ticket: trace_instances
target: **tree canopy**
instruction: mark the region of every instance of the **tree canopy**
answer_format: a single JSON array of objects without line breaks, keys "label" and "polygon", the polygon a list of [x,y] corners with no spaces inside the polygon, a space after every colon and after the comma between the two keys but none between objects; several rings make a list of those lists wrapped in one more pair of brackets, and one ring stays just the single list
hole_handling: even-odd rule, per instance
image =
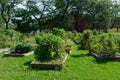
[{"label": "tree canopy", "polygon": [[[0,16],[1,14],[0,21],[3,22],[4,20],[7,29],[9,28],[8,26],[11,19],[13,24],[17,24],[18,28],[24,29],[23,25],[28,24],[25,26],[30,28],[30,27],[41,30],[43,29],[55,27],[62,27],[66,29],[71,30],[76,29],[79,25],[83,27],[84,28],[89,28],[90,25],[92,25],[92,28],[97,29],[105,29],[109,27],[115,22],[119,24],[119,18],[118,18],[120,14],[119,7],[120,9],[120,4],[116,4],[118,3],[112,0],[24,0],[1,0],[0,3],[1,7],[0,8]],[[87,21],[87,25],[85,26],[80,25],[82,20],[84,21],[85,20]],[[19,4],[23,5],[27,8],[15,8],[16,5],[20,5]]]}]

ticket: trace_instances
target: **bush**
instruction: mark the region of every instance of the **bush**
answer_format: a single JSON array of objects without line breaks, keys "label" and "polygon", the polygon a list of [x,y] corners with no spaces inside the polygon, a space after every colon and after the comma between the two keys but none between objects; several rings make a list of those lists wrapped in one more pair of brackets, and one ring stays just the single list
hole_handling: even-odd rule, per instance
[{"label": "bush", "polygon": [[95,29],[92,31],[93,35],[99,35],[100,33],[100,31],[99,31]]},{"label": "bush", "polygon": [[43,39],[47,36],[49,36],[45,33],[43,33],[39,35],[35,35],[35,40],[37,44],[40,44],[42,40]]},{"label": "bush", "polygon": [[82,39],[82,34],[77,32],[76,30],[73,34],[75,35],[72,37],[72,39],[76,44],[80,44],[80,43]]},{"label": "bush", "polygon": [[90,49],[90,45],[92,37],[92,31],[90,30],[85,30],[82,34],[82,38],[80,44],[80,48],[83,49]]},{"label": "bush", "polygon": [[94,36],[91,41],[91,50],[96,51],[99,53],[105,53],[111,55],[112,53],[112,55],[116,53],[117,52],[119,52],[119,42],[118,44],[119,40],[118,38],[117,40],[118,35],[112,34],[108,33],[110,34],[106,33],[108,34],[102,34],[98,36]]},{"label": "bush", "polygon": [[3,48],[9,46],[6,44],[8,36],[3,35],[5,34],[0,34],[0,48]]},{"label": "bush", "polygon": [[63,42],[64,44],[64,40],[59,37],[56,36],[52,34],[43,34],[41,38],[41,36],[38,37],[38,35],[36,39],[40,41],[36,42],[38,43],[38,47],[36,49],[34,53],[35,53],[35,58],[39,60],[45,60],[55,58],[60,56],[60,54],[59,53],[64,45]]},{"label": "bush", "polygon": [[0,28],[0,48],[4,48],[8,47],[12,48],[10,47],[15,47],[15,45],[18,41],[18,36],[19,38],[20,33],[15,31],[16,30],[8,29]]},{"label": "bush", "polygon": [[52,33],[57,36],[59,36],[64,39],[68,38],[67,37],[67,33],[64,29],[54,28],[53,29]]},{"label": "bush", "polygon": [[32,46],[29,44],[22,42],[20,43],[18,43],[15,48],[15,52],[28,53],[26,52],[32,51]]},{"label": "bush", "polygon": [[20,33],[12,29],[7,29],[9,30],[5,30],[4,34],[5,32],[5,35],[7,35],[11,37],[15,37],[20,35]]}]

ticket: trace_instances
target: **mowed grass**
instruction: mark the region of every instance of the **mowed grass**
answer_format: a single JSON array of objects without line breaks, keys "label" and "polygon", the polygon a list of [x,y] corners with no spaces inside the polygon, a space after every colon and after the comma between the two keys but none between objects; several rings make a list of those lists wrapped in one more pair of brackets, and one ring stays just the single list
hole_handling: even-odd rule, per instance
[{"label": "mowed grass", "polygon": [[0,53],[0,80],[120,80],[120,62],[114,61],[100,62],[96,61],[96,59],[92,56],[88,55],[88,51],[81,50],[77,50],[77,45],[74,45],[74,47],[73,51],[69,56],[62,70],[35,70],[30,68],[29,65],[32,60],[34,60],[34,55],[25,57],[3,57],[3,54],[5,53]]}]

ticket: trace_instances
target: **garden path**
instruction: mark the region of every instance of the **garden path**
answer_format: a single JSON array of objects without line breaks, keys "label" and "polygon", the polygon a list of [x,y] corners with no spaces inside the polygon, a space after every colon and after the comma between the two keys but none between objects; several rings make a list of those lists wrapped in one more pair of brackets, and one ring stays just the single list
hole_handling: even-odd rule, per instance
[{"label": "garden path", "polygon": [[3,48],[5,49],[0,49],[0,53],[5,51],[9,51],[11,49],[9,48]]}]

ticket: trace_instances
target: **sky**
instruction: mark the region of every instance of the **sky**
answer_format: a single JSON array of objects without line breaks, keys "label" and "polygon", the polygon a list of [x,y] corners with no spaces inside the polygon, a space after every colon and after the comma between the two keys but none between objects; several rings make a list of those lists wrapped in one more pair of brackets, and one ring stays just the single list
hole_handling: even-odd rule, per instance
[{"label": "sky", "polygon": [[119,4],[120,4],[120,0],[111,0],[114,2],[118,1],[116,2]]},{"label": "sky", "polygon": [[[22,2],[24,3],[22,4],[19,4],[15,7],[17,8],[21,8],[25,9],[27,8],[23,5],[24,4],[26,3],[25,0]],[[111,0],[114,2],[112,3],[116,3],[116,1],[117,1],[117,4],[120,4],[120,0],[115,0]],[[109,1],[110,0],[108,0],[108,1]]]}]

